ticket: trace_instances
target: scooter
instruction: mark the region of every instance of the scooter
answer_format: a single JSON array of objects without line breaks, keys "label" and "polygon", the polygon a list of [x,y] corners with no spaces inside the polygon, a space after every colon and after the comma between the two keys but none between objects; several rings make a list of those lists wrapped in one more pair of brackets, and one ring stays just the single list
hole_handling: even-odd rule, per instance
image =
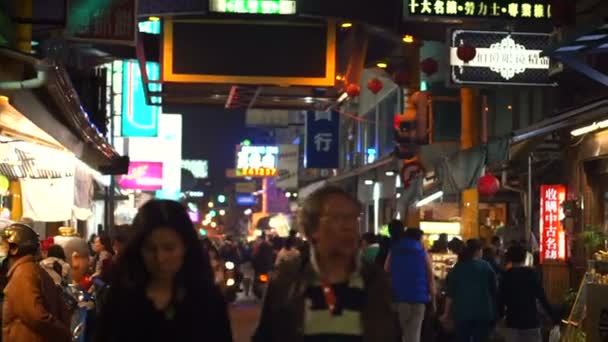
[{"label": "scooter", "polygon": [[252,291],[256,297],[260,300],[263,299],[265,293],[268,285],[269,278],[269,274],[267,273],[256,273],[254,279],[253,284]]},{"label": "scooter", "polygon": [[241,273],[236,266],[235,262],[229,261],[224,262],[224,277],[225,281],[223,289],[224,295],[227,302],[231,303],[236,301],[238,292],[242,291],[240,289],[243,277]]}]

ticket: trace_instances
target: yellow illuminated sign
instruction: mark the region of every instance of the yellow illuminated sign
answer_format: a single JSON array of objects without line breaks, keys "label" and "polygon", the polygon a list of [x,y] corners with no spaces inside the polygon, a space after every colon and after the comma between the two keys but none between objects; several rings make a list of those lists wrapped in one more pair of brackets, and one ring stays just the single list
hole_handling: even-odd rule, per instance
[{"label": "yellow illuminated sign", "polygon": [[516,1],[516,0],[508,2],[503,1],[475,0],[406,0],[405,12],[409,16],[435,16],[458,17],[510,18],[535,19],[547,19],[551,17],[551,5],[546,1]]}]

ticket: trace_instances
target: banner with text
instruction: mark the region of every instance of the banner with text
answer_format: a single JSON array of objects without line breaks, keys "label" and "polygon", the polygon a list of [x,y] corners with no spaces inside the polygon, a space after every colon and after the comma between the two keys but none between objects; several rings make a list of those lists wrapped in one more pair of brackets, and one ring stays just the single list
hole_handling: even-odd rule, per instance
[{"label": "banner with text", "polygon": [[[530,33],[499,31],[488,31],[462,30],[458,29],[451,32],[449,44],[450,50],[450,79],[453,84],[462,85],[476,84],[481,85],[512,85],[535,86],[551,86],[555,85],[549,76],[550,58],[541,56],[541,52],[549,46],[550,35],[541,33]],[[457,56],[458,46],[465,44],[475,47],[476,54],[472,60],[466,63]]]},{"label": "banner with text", "polygon": [[566,198],[566,187],[563,185],[541,185],[540,190],[541,199],[540,204],[540,256],[541,262],[552,261],[566,261],[567,256],[566,235],[562,222],[564,218],[564,213],[562,205]]},{"label": "banner with text", "polygon": [[308,111],[306,118],[306,127],[305,158],[304,162],[306,168],[322,168],[327,169],[339,167],[339,141],[340,137],[339,132],[340,120],[339,113],[335,111]]},{"label": "banner with text", "polygon": [[294,189],[298,188],[298,183],[299,145],[279,145],[278,170],[278,175],[276,181],[276,187],[283,189]]}]

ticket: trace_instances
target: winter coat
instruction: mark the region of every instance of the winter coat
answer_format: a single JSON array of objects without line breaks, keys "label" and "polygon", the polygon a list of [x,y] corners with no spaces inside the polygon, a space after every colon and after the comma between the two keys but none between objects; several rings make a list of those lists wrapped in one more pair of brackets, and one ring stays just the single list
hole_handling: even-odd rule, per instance
[{"label": "winter coat", "polygon": [[29,255],[20,258],[12,265],[8,272],[8,283],[4,291],[4,295],[2,327],[3,342],[67,342],[71,340],[71,335],[69,326],[70,318],[69,313],[61,297],[61,293],[51,277],[36,263],[33,256]]},{"label": "winter coat", "polygon": [[[298,342],[304,341],[303,335],[305,320],[305,290],[317,276],[309,257],[297,257],[281,264],[271,277],[266,294],[258,327],[251,341],[258,342],[277,342],[281,341]],[[363,263],[358,271],[363,279],[366,296],[366,301],[361,312],[362,338],[363,342],[396,341],[397,333],[395,324],[396,320],[392,307],[390,284],[385,273],[376,266]]]}]

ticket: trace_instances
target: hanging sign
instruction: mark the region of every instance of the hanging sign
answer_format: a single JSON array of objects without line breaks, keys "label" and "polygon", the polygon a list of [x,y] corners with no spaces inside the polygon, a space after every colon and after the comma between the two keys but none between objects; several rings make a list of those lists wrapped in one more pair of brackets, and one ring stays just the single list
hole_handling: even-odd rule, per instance
[{"label": "hanging sign", "polygon": [[[159,117],[162,111],[162,107],[158,105],[151,105],[147,104],[146,100],[142,75],[138,62],[134,60],[131,60],[122,62],[122,104],[121,127],[121,135],[124,137],[154,137],[158,136],[159,124]],[[149,80],[158,80],[160,77],[160,64],[153,62],[146,62],[146,68]],[[160,84],[150,84],[150,90],[156,91],[160,91]]]},{"label": "hanging sign", "polygon": [[566,197],[566,189],[564,185],[541,185],[540,190],[541,201],[540,202],[540,256],[541,262],[552,261],[566,261],[567,256],[566,239],[565,230],[562,223],[564,216],[562,205]]},{"label": "hanging sign", "polygon": [[236,173],[236,177],[273,177],[277,175],[279,148],[278,146],[250,146],[238,145],[237,148]]},{"label": "hanging sign", "polygon": [[[492,31],[454,30],[451,35],[449,43],[450,51],[451,83],[462,85],[472,84],[491,85],[551,86],[556,84],[549,78],[550,58],[540,56],[541,52],[549,46],[550,35],[539,33],[523,33]],[[475,47],[475,56],[472,60],[465,62],[458,57],[458,47],[465,44]]]},{"label": "hanging sign", "polygon": [[249,14],[285,15],[292,15],[296,13],[296,0],[211,0],[209,8],[210,12],[226,13]]},{"label": "hanging sign", "polygon": [[309,111],[306,115],[306,133],[305,150],[306,150],[304,163],[306,168],[324,168],[326,169],[339,167],[339,132],[340,120],[338,112],[334,111]]},{"label": "hanging sign", "polygon": [[470,18],[507,19],[535,19],[535,20],[551,18],[551,7],[548,0],[512,0],[508,1],[494,0],[406,0],[404,6],[405,18],[421,16],[430,17],[445,17],[449,18],[458,17]]},{"label": "hanging sign", "polygon": [[124,189],[132,189],[148,191],[161,190],[163,186],[163,163],[159,162],[130,162],[128,174],[122,175],[118,182],[120,187]]},{"label": "hanging sign", "polygon": [[137,28],[137,14],[138,4],[137,0],[116,0],[108,2],[84,0],[70,0],[68,20],[66,28],[66,34],[70,39],[92,43],[120,44],[135,45]]}]

